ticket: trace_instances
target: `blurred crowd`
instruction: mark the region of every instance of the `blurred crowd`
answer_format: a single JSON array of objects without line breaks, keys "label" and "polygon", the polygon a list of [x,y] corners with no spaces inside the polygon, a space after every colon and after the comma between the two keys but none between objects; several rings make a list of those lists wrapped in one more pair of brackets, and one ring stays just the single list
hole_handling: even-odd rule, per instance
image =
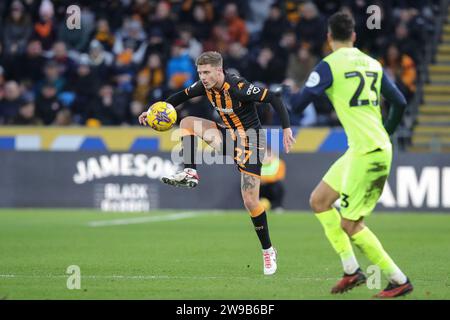
[{"label": "blurred crowd", "polygon": [[[238,73],[255,83],[269,88],[286,82],[296,90],[300,88],[315,65],[331,51],[326,40],[328,16],[341,9],[351,12],[356,20],[357,47],[378,59],[408,99],[412,98],[416,89],[418,66],[423,60],[425,42],[433,35],[438,0],[399,0],[385,1],[349,0],[259,0],[237,1],[200,0],[118,0],[100,1],[50,0],[1,0],[0,5],[0,124],[29,125],[138,125],[137,116],[151,104],[193,83],[197,78],[194,60],[202,51],[217,50],[224,56],[224,68],[229,72]],[[290,117],[293,125],[309,126],[322,125],[339,125],[328,99],[322,98],[310,105],[303,114]],[[215,120],[217,116],[205,97],[198,97],[185,103],[178,118],[193,115]],[[367,6],[377,4],[381,10],[381,29],[369,29],[366,24],[368,17]],[[258,109],[263,125],[276,125],[280,122],[272,108],[263,104]],[[77,21],[66,9],[75,3],[80,9],[80,28],[71,29],[67,21]]]}]

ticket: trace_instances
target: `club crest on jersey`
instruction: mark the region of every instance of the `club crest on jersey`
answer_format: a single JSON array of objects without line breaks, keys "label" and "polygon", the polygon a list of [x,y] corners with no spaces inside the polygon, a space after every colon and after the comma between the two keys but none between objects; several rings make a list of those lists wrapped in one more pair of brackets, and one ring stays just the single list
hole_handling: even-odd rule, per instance
[{"label": "club crest on jersey", "polygon": [[226,99],[229,99],[231,102],[231,97],[228,90],[224,90],[223,92]]}]

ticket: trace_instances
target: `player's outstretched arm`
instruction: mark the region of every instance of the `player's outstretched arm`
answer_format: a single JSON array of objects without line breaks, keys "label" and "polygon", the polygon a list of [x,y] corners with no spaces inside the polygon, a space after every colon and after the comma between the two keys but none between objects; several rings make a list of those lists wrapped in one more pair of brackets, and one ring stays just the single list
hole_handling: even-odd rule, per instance
[{"label": "player's outstretched arm", "polygon": [[281,99],[273,92],[269,91],[267,95],[267,100],[263,101],[270,103],[275,110],[278,114],[280,118],[283,131],[283,145],[286,153],[290,152],[292,146],[295,142],[292,131],[290,127],[290,121],[288,112]]},{"label": "player's outstretched arm", "polygon": [[291,111],[294,113],[300,114],[304,111],[306,107],[318,97],[324,94],[325,90],[332,85],[333,78],[332,75],[331,70],[327,62],[321,61],[310,74],[304,86],[300,92],[293,94],[290,98]]},{"label": "player's outstretched arm", "polygon": [[243,102],[247,101],[258,102],[270,103],[276,111],[280,117],[283,130],[283,145],[286,152],[289,153],[293,143],[295,142],[290,125],[290,121],[288,112],[282,101],[275,92],[271,91],[266,88],[261,88],[252,84],[243,78],[237,78],[236,83],[237,87],[234,92],[239,98]]},{"label": "player's outstretched arm", "polygon": [[383,73],[381,85],[381,93],[386,100],[390,103],[390,108],[388,116],[384,124],[384,126],[389,135],[393,134],[398,126],[403,116],[405,110],[407,106],[407,102],[404,96],[397,87],[393,81],[386,76],[384,72]]},{"label": "player's outstretched arm", "polygon": [[[204,87],[201,82],[202,81],[197,81],[189,87],[175,93],[170,96],[164,101],[175,107],[176,110],[179,111],[179,107],[178,106],[190,99],[196,97],[200,96],[205,95],[205,91]],[[139,115],[138,119],[140,124],[146,126],[147,124],[146,118],[147,114],[147,111],[145,111]]]},{"label": "player's outstretched arm", "polygon": [[201,82],[202,81],[197,81],[190,86],[181,91],[175,93],[168,97],[165,101],[173,106],[178,110],[176,107],[180,105],[190,99],[196,97],[201,96],[206,94],[205,88]]}]

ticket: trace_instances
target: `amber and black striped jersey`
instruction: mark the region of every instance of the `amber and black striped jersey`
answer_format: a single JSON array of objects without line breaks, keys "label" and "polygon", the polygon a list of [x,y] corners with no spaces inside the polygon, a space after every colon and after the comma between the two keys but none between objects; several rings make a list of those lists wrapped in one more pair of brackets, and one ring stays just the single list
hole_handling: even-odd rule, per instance
[{"label": "amber and black striped jersey", "polygon": [[260,102],[267,103],[271,103],[280,115],[283,128],[289,127],[289,116],[280,99],[273,93],[267,89],[256,86],[242,77],[232,74],[225,73],[225,80],[221,89],[206,89],[203,85],[201,81],[197,81],[189,87],[169,97],[166,101],[174,106],[176,106],[191,98],[199,96],[206,95],[212,106],[216,109],[227,128],[232,129],[261,129],[261,124],[257,112],[255,103]]}]

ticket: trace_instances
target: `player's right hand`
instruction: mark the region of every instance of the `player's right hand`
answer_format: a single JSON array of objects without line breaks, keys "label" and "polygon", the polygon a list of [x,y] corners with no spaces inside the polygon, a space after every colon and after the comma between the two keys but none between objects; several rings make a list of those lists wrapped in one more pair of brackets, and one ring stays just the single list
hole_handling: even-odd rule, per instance
[{"label": "player's right hand", "polygon": [[286,128],[284,129],[283,130],[283,142],[284,148],[286,153],[289,153],[291,149],[293,144],[297,141],[296,140],[293,136],[293,134],[291,128]]},{"label": "player's right hand", "polygon": [[140,114],[142,115],[139,115],[138,119],[140,124],[146,126],[148,125],[146,118],[147,116],[147,111],[145,111]]}]

